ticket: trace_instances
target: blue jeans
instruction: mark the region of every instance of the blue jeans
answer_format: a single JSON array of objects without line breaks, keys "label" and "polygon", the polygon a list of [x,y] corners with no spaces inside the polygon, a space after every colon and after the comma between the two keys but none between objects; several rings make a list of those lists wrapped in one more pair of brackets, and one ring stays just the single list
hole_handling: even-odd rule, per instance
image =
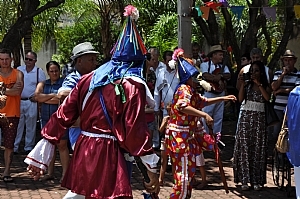
[{"label": "blue jeans", "polygon": [[[224,101],[217,103],[205,107],[201,110],[211,116],[214,120],[213,129],[213,133],[222,132],[223,113],[224,111]],[[220,97],[225,95],[225,91],[220,94],[214,94],[209,92],[205,92],[204,96],[208,98],[211,98]],[[207,127],[206,122],[204,118],[203,119],[203,124],[205,128],[206,132],[209,132],[208,125]]]},{"label": "blue jeans", "polygon": [[152,122],[148,122],[147,125],[149,130],[151,131],[152,135],[152,147],[155,148],[159,148],[160,146],[160,136],[158,131],[156,127],[156,122],[154,121]]}]

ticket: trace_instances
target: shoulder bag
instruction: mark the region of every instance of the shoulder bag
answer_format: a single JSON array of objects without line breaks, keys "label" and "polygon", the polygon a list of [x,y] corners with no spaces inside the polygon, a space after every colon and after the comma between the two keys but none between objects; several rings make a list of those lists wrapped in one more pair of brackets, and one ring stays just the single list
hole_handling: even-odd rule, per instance
[{"label": "shoulder bag", "polygon": [[275,146],[278,152],[283,153],[285,153],[289,151],[288,134],[288,129],[286,125],[286,120],[287,110],[286,110],[282,124],[281,130],[278,136],[278,138]]}]

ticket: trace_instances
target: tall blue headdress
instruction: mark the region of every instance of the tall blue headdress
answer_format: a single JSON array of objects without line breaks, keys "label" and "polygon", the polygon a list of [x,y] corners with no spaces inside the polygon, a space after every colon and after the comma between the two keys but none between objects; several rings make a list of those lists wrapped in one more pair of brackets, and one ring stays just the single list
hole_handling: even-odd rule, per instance
[{"label": "tall blue headdress", "polygon": [[116,43],[111,52],[113,54],[111,60],[94,71],[94,74],[91,81],[90,85],[89,90],[92,90],[98,87],[106,85],[111,83],[115,85],[115,90],[117,95],[121,95],[123,104],[126,100],[126,99],[122,85],[122,81],[118,84],[113,83],[119,79],[123,79],[124,77],[133,76],[138,77],[143,79],[143,65],[146,58],[145,56],[147,52],[146,48],[136,27],[134,20],[137,20],[139,15],[137,10],[133,5],[129,5],[125,7],[124,16],[127,16],[127,18],[122,31]]},{"label": "tall blue headdress", "polygon": [[177,69],[177,73],[179,77],[179,84],[177,87],[177,88],[182,84],[186,84],[187,80],[190,78],[199,74],[199,71],[183,56],[184,52],[183,49],[179,48],[180,49],[176,49],[173,54],[172,59],[169,63],[169,66],[172,68],[176,67]]}]

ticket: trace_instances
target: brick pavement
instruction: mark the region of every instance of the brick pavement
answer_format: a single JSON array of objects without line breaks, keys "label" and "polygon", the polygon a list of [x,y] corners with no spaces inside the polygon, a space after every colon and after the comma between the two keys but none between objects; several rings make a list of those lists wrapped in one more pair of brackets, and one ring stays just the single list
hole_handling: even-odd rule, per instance
[{"label": "brick pavement", "polygon": [[[233,135],[234,135],[235,122],[229,121],[224,121],[224,131],[222,140],[226,143],[226,146],[222,153],[223,164],[229,189],[229,193],[225,194],[218,170],[218,168],[213,158],[213,154],[210,152],[205,153],[206,160],[207,178],[210,185],[204,190],[193,190],[192,198],[195,199],[216,199],[220,198],[227,199],[236,199],[240,198],[249,199],[282,199],[287,198],[287,192],[279,189],[273,184],[270,160],[268,166],[267,179],[267,183],[261,191],[256,191],[252,190],[248,191],[241,191],[240,185],[236,186],[233,180],[233,175],[231,162],[234,139]],[[0,179],[0,199],[61,199],[67,191],[66,189],[60,187],[59,181],[61,174],[61,167],[57,159],[56,164],[55,173],[56,179],[46,182],[33,181],[26,173],[26,165],[23,161],[26,154],[21,152],[19,155],[15,155],[12,166],[12,175],[14,178],[14,183],[5,183]],[[133,171],[132,185],[134,198],[142,199],[143,186],[141,185],[142,179],[136,168]],[[165,186],[161,188],[159,196],[162,199],[168,198],[168,197],[172,189],[171,173],[166,172]],[[0,172],[3,173],[3,149],[0,150]],[[293,189],[290,198],[295,198],[295,194]],[[196,174],[198,180],[200,180],[200,174],[198,170]],[[270,143],[269,151],[271,151],[274,143]],[[294,186],[293,177],[292,179],[292,186]]]}]

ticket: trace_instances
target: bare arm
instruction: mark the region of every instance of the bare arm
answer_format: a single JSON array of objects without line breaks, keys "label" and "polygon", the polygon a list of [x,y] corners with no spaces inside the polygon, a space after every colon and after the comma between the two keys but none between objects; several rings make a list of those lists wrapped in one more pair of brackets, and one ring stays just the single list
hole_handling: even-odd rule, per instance
[{"label": "bare arm", "polygon": [[283,80],[284,76],[284,74],[281,74],[277,80],[273,82],[272,81],[271,87],[273,91],[276,91],[280,86]]},{"label": "bare arm", "polygon": [[213,119],[206,113],[202,111],[196,109],[190,106],[186,106],[186,107],[180,109],[180,112],[184,113],[188,115],[191,115],[204,118],[208,126],[212,127],[213,123]]},{"label": "bare arm", "polygon": [[24,85],[24,76],[22,72],[18,70],[17,73],[18,71],[16,83],[14,84],[12,88],[6,88],[6,90],[5,94],[9,96],[16,96],[21,95]]},{"label": "bare arm", "polygon": [[62,101],[68,96],[71,91],[72,90],[64,90],[62,91],[61,91],[57,94],[58,100],[59,98],[61,102]]},{"label": "bare arm", "polygon": [[213,82],[217,83],[218,82],[221,80],[229,80],[231,78],[231,74],[229,73],[221,73],[214,75],[215,74],[205,73],[204,72],[203,76],[206,81]]},{"label": "bare arm", "polygon": [[268,101],[270,100],[270,96],[271,90],[268,86],[266,89],[259,85],[259,89],[261,92],[265,100]]},{"label": "bare arm", "polygon": [[7,96],[5,95],[0,95],[0,109],[4,108],[6,104]]},{"label": "bare arm", "polygon": [[207,101],[208,101],[207,105],[209,105],[223,101],[230,101],[228,100],[236,101],[236,97],[233,95],[227,95],[229,96],[218,97],[212,98],[208,98]]},{"label": "bare arm", "polygon": [[238,97],[240,103],[243,102],[244,98],[244,94],[245,90],[244,88],[245,86],[244,81],[241,81],[241,84],[239,85],[240,87]]},{"label": "bare arm", "polygon": [[238,76],[237,82],[236,86],[237,90],[241,90],[239,89],[245,87],[241,85],[243,82],[243,78],[244,68],[242,68],[239,73]]},{"label": "bare arm", "polygon": [[[57,98],[55,93],[45,94],[43,93],[44,83],[45,82],[40,82],[39,84],[38,82],[37,89],[36,87],[34,98],[37,102],[51,104],[58,104],[58,98]],[[56,100],[51,100],[54,98],[56,98]]]},{"label": "bare arm", "polygon": [[162,121],[160,126],[158,130],[159,130],[159,132],[164,134],[165,128],[167,127],[168,121],[170,117],[171,116],[165,116]]},{"label": "bare arm", "polygon": [[268,85],[265,89],[260,82],[259,82],[255,76],[252,76],[253,81],[255,85],[257,85],[265,100],[268,101],[270,100],[270,96],[271,90]]}]

